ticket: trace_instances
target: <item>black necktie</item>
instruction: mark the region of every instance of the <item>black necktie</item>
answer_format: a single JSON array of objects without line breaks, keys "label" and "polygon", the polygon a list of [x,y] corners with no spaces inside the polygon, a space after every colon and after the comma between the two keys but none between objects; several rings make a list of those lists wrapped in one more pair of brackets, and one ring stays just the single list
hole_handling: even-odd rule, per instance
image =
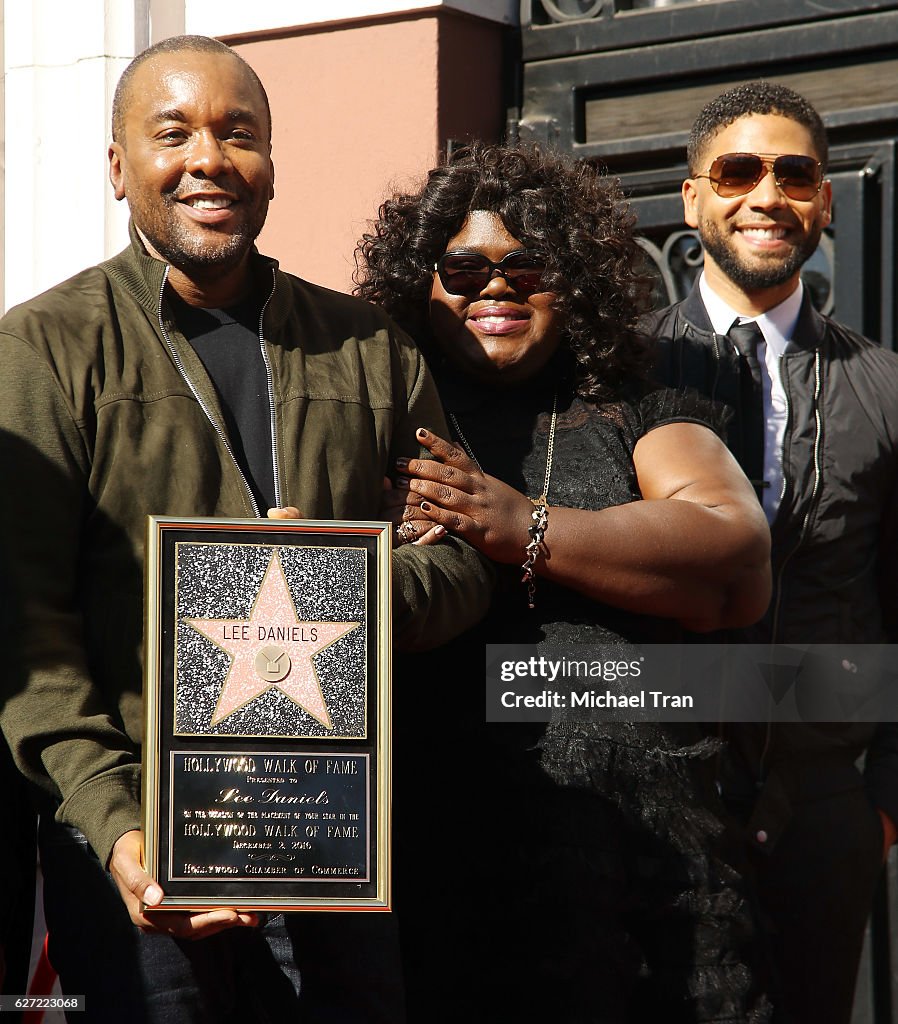
[{"label": "black necktie", "polygon": [[738,420],[740,440],[739,461],[746,475],[754,486],[760,502],[765,484],[763,480],[765,430],[762,374],[757,351],[758,344],[763,341],[763,336],[756,322],[752,321],[744,324],[734,324],[727,333],[740,355],[740,415]]}]

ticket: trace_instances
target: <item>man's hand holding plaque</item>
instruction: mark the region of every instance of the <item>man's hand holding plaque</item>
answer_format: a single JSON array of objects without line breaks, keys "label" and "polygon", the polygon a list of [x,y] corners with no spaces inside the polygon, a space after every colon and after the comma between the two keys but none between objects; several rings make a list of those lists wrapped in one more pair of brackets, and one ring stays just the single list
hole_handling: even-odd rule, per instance
[{"label": "man's hand holding plaque", "polygon": [[158,884],[143,868],[143,846],[142,833],[138,830],[131,830],[121,836],[114,845],[109,864],[109,869],[133,923],[144,932],[168,934],[181,938],[196,939],[205,938],[231,927],[257,926],[260,920],[256,914],[221,908],[209,912],[193,913],[188,912],[153,914],[153,908],[163,901],[164,895]]}]

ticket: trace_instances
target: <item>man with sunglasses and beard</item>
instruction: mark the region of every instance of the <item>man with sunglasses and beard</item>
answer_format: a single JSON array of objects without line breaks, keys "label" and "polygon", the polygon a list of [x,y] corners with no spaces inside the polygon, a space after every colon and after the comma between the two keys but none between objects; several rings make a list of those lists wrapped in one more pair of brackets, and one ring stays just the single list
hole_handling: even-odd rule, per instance
[{"label": "man with sunglasses and beard", "polygon": [[[705,251],[704,270],[687,299],[648,317],[645,326],[659,341],[659,374],[669,385],[693,387],[733,407],[728,444],[754,485],[771,526],[774,591],[766,618],[734,639],[754,643],[882,643],[898,639],[895,580],[898,563],[898,356],[815,311],[799,276],[831,218],[831,184],[824,178],[829,148],[820,116],[803,97],[780,85],[754,81],[731,89],[704,107],[692,129],[688,145],[689,177],[682,186],[686,223],[697,230]],[[761,964],[777,1006],[777,1020],[810,1024],[848,1024],[866,921],[880,867],[895,837],[898,818],[898,729],[894,725],[731,723],[721,727],[728,742],[720,767],[720,788],[733,814],[736,856],[749,876],[760,914]],[[863,777],[854,764],[866,753]]]}]

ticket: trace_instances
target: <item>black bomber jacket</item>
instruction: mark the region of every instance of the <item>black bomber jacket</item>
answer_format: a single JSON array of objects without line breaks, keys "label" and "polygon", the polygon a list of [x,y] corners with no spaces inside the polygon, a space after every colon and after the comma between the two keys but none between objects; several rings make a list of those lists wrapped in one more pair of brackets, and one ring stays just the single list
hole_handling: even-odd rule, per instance
[{"label": "black bomber jacket", "polygon": [[[881,644],[898,640],[898,356],[815,311],[806,293],[794,334],[781,360],[780,371],[788,405],[783,448],[784,487],[778,511],[772,526],[773,595],[767,613],[757,625],[738,632],[741,642]],[[815,770],[836,749],[854,761],[867,747],[867,781],[874,802],[898,822],[898,726],[890,724],[798,725],[769,727],[766,723],[738,730],[740,751],[756,783],[787,758],[792,766],[803,760]],[[739,437],[739,363],[730,340],[713,331],[697,285],[685,300],[644,318],[643,329],[657,340],[657,372],[662,382],[675,387],[691,387],[734,408],[729,435]]]}]

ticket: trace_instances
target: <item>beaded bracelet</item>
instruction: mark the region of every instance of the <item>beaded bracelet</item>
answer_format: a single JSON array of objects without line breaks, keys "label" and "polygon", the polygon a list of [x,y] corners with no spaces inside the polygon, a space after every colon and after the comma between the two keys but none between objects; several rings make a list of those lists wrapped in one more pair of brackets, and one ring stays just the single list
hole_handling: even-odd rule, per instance
[{"label": "beaded bracelet", "polygon": [[521,567],[523,571],[522,583],[527,583],[528,601],[528,608],[535,609],[535,596],[536,588],[534,566],[539,553],[539,548],[543,543],[548,524],[548,509],[545,496],[538,499],[530,499],[534,505],[534,509],[531,515],[533,522],[528,528],[530,540],[525,548],[526,559]]}]

